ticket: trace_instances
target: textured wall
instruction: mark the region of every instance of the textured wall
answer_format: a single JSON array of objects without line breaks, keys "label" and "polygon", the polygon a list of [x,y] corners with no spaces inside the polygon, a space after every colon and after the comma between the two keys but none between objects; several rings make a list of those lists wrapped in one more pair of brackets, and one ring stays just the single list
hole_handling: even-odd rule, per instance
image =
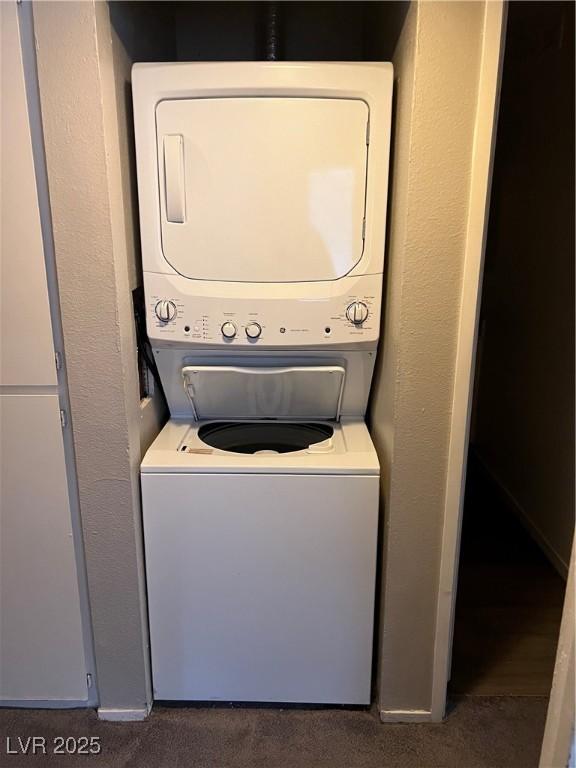
[{"label": "textured wall", "polygon": [[383,509],[382,580],[379,661],[379,707],[384,718],[405,711],[429,712],[431,705],[432,668],[450,420],[471,163],[484,6],[481,2],[424,2],[411,5],[393,57],[396,79],[396,107],[383,334],[371,407],[371,428],[382,466],[382,505]]},{"label": "textured wall", "polygon": [[568,3],[517,2],[510,4],[484,279],[475,415],[472,442],[488,469],[511,496],[528,525],[563,576],[567,575],[574,524],[574,38],[574,4]]},{"label": "textured wall", "polygon": [[34,4],[39,79],[57,267],[69,383],[72,419],[101,708],[141,709],[150,701],[145,595],[143,572],[138,468],[140,457],[140,419],[137,365],[130,290],[138,279],[130,214],[129,186],[126,181],[125,137],[120,134],[117,109],[122,106],[116,89],[124,84],[114,79],[112,42],[107,4],[87,2],[45,2]]}]

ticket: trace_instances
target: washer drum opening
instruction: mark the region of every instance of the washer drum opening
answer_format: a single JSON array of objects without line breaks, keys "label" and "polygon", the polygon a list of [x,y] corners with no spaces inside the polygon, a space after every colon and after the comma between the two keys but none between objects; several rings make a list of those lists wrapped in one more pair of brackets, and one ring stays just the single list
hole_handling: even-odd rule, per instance
[{"label": "washer drum opening", "polygon": [[307,423],[263,422],[259,423],[251,422],[244,423],[223,421],[210,423],[200,427],[198,434],[201,440],[211,447],[236,453],[247,454],[254,454],[262,451],[280,453],[287,453],[306,449],[333,436],[333,428],[327,424]]}]

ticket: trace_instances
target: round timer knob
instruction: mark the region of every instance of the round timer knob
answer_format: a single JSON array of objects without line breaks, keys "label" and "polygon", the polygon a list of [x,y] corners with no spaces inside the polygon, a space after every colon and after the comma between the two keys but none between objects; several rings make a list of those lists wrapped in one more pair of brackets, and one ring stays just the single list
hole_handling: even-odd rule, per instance
[{"label": "round timer knob", "polygon": [[360,325],[367,319],[369,312],[367,305],[363,302],[357,301],[352,303],[347,307],[346,314],[349,321],[355,325]]},{"label": "round timer knob", "polygon": [[155,313],[159,321],[166,323],[169,322],[175,318],[177,314],[177,308],[175,303],[170,300],[159,300],[155,306]]},{"label": "round timer knob", "polygon": [[262,330],[261,326],[257,323],[254,322],[247,325],[245,330],[248,338],[253,339],[257,339],[261,334]]},{"label": "round timer knob", "polygon": [[235,337],[237,332],[237,329],[233,322],[227,321],[221,327],[221,332],[224,337],[228,339],[231,339]]}]

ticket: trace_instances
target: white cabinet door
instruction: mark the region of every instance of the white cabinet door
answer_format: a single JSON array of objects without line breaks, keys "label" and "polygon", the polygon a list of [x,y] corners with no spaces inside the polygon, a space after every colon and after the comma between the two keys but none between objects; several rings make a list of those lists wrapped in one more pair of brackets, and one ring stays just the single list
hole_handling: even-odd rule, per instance
[{"label": "white cabinet door", "polygon": [[[85,653],[79,585],[60,412],[60,391],[55,362],[49,295],[20,34],[24,5],[6,2],[0,3],[1,53],[1,215],[2,225],[0,259],[0,703],[86,702],[88,698]],[[26,44],[33,45],[31,31]]]},{"label": "white cabinet door", "polygon": [[0,446],[1,450],[0,499],[0,701],[49,700],[68,700],[81,701],[87,699],[86,672],[77,571],[75,560],[58,395],[0,395]]},{"label": "white cabinet door", "polygon": [[197,279],[249,282],[291,282],[335,280],[349,273],[362,257],[367,165],[367,141],[368,105],[360,99],[302,98],[215,98],[168,100],[159,102],[156,111],[163,254],[171,266],[184,276]]},{"label": "white cabinet door", "polygon": [[57,385],[51,322],[42,237],[19,33],[16,2],[4,3],[0,4],[1,54],[1,172],[0,176],[1,190],[0,304],[1,350],[0,360],[0,385]]}]

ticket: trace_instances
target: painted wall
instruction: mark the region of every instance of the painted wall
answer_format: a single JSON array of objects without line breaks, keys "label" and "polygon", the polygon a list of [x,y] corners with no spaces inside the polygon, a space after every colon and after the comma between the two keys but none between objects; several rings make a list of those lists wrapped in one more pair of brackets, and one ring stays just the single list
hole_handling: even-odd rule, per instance
[{"label": "painted wall", "polygon": [[566,577],[574,527],[574,68],[574,5],[569,3],[521,3],[510,3],[485,268],[472,444],[491,473],[512,498],[513,504],[561,574]]},{"label": "painted wall", "polygon": [[379,705],[382,719],[426,718],[431,709],[432,669],[452,396],[465,243],[477,92],[484,14],[484,2],[425,2],[411,4],[393,57],[396,79],[396,101],[383,330],[384,341],[379,355],[370,413],[372,433],[381,460],[383,524],[381,553],[382,569],[379,651]]},{"label": "painted wall", "polygon": [[142,452],[158,427],[158,419],[141,410],[131,291],[139,282],[136,200],[131,158],[128,83],[130,62],[111,27],[108,4],[88,2],[44,2],[33,5],[43,125],[71,408],[101,710],[103,715],[119,708],[143,714],[151,699],[139,488],[139,465]]}]

